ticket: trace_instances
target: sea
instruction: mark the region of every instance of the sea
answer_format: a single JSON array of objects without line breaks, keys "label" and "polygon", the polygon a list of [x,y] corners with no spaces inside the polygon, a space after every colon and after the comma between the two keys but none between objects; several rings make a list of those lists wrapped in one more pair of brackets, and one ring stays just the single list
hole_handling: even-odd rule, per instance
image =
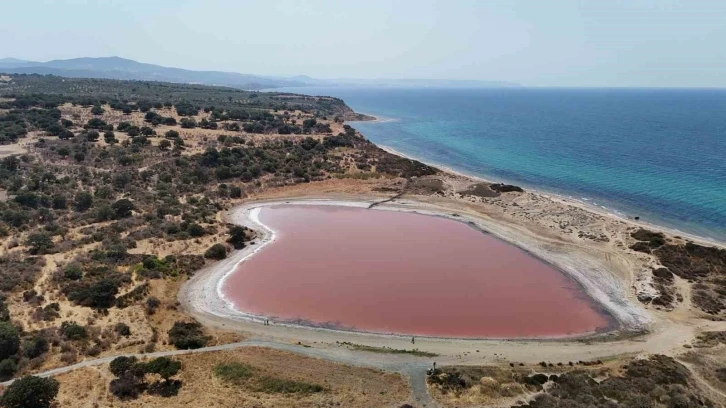
[{"label": "sea", "polygon": [[466,174],[560,195],[627,218],[639,217],[642,221],[715,241],[726,242],[726,90],[702,89],[592,89],[502,88],[476,89],[303,87],[281,89],[286,92],[339,97],[357,112],[374,115],[379,121],[350,123],[371,141],[431,164],[437,164]]}]

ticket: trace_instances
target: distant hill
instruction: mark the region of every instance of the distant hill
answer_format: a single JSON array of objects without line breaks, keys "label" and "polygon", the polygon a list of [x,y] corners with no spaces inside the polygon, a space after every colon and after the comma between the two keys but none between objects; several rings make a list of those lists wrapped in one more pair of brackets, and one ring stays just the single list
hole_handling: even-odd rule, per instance
[{"label": "distant hill", "polygon": [[383,87],[400,88],[487,88],[518,87],[522,85],[509,82],[499,81],[469,80],[435,79],[407,79],[403,78],[399,79],[387,79],[383,78],[379,79],[354,79],[342,78],[329,81],[337,86]]},{"label": "distant hill", "polygon": [[248,90],[256,90],[286,87],[327,86],[368,87],[419,87],[464,88],[502,87],[517,86],[517,84],[495,81],[425,79],[336,79],[332,80],[318,79],[303,75],[287,78],[282,77],[264,76],[218,71],[198,71],[154,65],[118,57],[79,58],[42,62],[28,61],[12,58],[0,58],[0,73],[53,75],[74,78],[98,78],[128,80],[157,81],[180,83],[225,86]]},{"label": "distant hill", "polygon": [[307,86],[304,81],[291,79],[250,75],[230,72],[214,71],[197,71],[175,68],[143,63],[118,57],[104,57],[102,58],[79,58],[42,62],[27,61],[11,58],[0,59],[0,72],[9,73],[52,75],[76,78],[102,78],[128,80],[139,80],[212,85],[219,85],[252,90],[267,88]]}]

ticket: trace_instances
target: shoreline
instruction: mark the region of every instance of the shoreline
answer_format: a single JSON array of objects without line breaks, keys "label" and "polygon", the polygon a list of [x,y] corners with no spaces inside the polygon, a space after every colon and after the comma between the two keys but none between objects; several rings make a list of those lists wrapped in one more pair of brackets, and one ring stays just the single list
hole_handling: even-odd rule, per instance
[{"label": "shoreline", "polygon": [[[615,208],[609,208],[591,204],[564,193],[539,189],[535,187],[526,186],[527,190],[545,197],[570,205],[576,206],[599,215],[606,216],[644,228],[663,232],[673,236],[677,236],[701,244],[726,248],[726,239],[704,236],[681,230],[674,226],[668,226],[656,223],[637,220],[630,218],[622,212]],[[446,165],[404,153],[386,145],[375,143],[381,149],[391,154],[408,159],[418,161],[435,168],[440,171],[479,182],[494,183],[503,182],[508,184],[517,183],[512,181],[495,181],[487,176],[466,173]],[[379,123],[397,121],[396,118],[379,117],[368,113],[362,113],[375,119],[362,121],[348,121],[352,123],[359,122]]]},{"label": "shoreline", "polygon": [[[658,232],[663,232],[672,236],[676,236],[704,245],[726,248],[726,241],[711,237],[706,237],[680,230],[676,228],[629,218],[613,208],[612,212],[598,206],[587,203],[577,199],[571,196],[567,196],[560,193],[537,189],[537,188],[526,187],[526,191],[560,202],[566,205],[571,205],[596,214],[612,218],[616,220]],[[427,161],[417,157],[405,154],[386,145],[376,144],[381,149],[391,154],[408,159],[418,161],[435,168],[441,172],[468,179],[476,182],[491,183],[500,183],[503,181],[496,181],[480,176],[466,173],[438,163]],[[503,183],[510,183],[508,180]]]},{"label": "shoreline", "polygon": [[[550,251],[535,242],[527,242],[512,236],[504,236],[483,219],[462,215],[455,216],[422,203],[414,206],[408,201],[404,206],[390,204],[377,206],[374,210],[389,211],[400,211],[440,217],[463,223],[486,232],[508,244],[513,245],[541,261],[547,263],[577,283],[594,306],[605,312],[611,323],[606,330],[550,336],[503,338],[448,337],[415,335],[426,339],[473,341],[481,340],[498,341],[571,341],[607,337],[616,334],[636,334],[646,332],[652,323],[652,319],[641,305],[630,303],[625,295],[627,290],[615,276],[607,272],[604,267],[583,256],[573,262],[576,254],[569,253],[563,254]],[[186,283],[180,292],[180,300],[192,311],[237,322],[260,323],[268,317],[239,311],[223,294],[224,283],[240,264],[275,240],[275,232],[257,219],[260,207],[281,204],[310,205],[339,205],[366,208],[371,202],[361,200],[346,200],[299,198],[254,201],[236,207],[224,214],[225,221],[253,228],[259,234],[252,245],[234,252],[229,258],[202,270]],[[351,333],[392,338],[408,338],[411,334],[383,333],[362,331],[285,321],[274,321],[275,325],[296,329],[327,331],[334,333]]]}]

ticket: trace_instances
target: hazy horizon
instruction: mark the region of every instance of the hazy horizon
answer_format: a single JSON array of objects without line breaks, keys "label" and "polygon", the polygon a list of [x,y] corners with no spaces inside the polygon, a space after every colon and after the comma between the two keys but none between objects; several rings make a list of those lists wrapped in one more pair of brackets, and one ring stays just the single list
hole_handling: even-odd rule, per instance
[{"label": "hazy horizon", "polygon": [[89,1],[13,2],[5,5],[0,32],[5,38],[0,56],[35,61],[89,57],[117,56],[151,64],[195,70],[210,70],[283,77],[302,75],[324,79],[433,79],[499,81],[537,87],[678,87],[726,88],[726,3],[714,1],[645,1],[625,2],[564,0],[559,2],[511,1],[480,2],[469,0],[454,2],[404,0],[389,4],[385,2],[285,1],[275,2],[187,1],[176,4],[134,1],[94,3]]}]

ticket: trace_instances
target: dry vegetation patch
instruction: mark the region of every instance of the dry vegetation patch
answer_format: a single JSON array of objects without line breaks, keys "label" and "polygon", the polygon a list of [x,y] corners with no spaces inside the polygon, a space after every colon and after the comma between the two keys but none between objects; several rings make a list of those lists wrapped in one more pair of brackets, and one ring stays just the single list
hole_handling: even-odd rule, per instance
[{"label": "dry vegetation patch", "polygon": [[[129,407],[177,407],[182,406],[207,407],[307,407],[334,406],[357,407],[375,407],[398,406],[408,398],[408,388],[402,376],[369,369],[352,367],[280,351],[262,348],[245,348],[233,351],[180,356],[175,358],[182,362],[182,369],[176,377],[183,383],[177,396],[167,398],[151,395],[142,395],[137,400],[121,401],[109,392],[108,385],[113,377],[106,367],[83,369],[57,377],[61,384],[58,400],[63,407],[83,407],[106,406]],[[225,366],[230,367],[232,380],[222,378],[214,372]],[[309,389],[305,392],[283,392],[291,390],[306,389],[300,384],[319,385],[323,390]],[[240,366],[247,373],[241,376]]]}]

